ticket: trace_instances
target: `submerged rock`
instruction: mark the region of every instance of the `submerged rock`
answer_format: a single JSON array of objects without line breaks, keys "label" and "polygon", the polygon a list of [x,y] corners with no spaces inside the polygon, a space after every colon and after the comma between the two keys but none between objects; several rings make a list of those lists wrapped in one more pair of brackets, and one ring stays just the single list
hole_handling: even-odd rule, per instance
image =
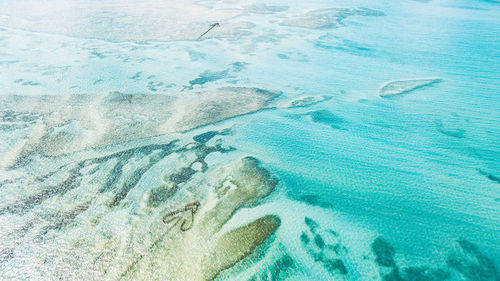
[{"label": "submerged rock", "polygon": [[500,280],[500,277],[493,262],[487,257],[473,244],[463,239],[457,240],[453,245],[452,249],[447,255],[446,262],[441,264],[433,262],[432,264],[426,265],[401,267],[397,265],[394,259],[395,253],[394,247],[381,237],[377,237],[372,244],[372,250],[375,256],[375,261],[377,265],[381,266],[381,276],[382,280],[391,281],[412,281],[416,280],[429,281],[459,280],[476,281],[495,281]]},{"label": "submerged rock", "polygon": [[379,90],[379,95],[382,97],[386,97],[404,94],[408,93],[420,88],[441,82],[443,80],[439,78],[422,78],[420,79],[411,79],[399,80],[387,82],[382,85]]},{"label": "submerged rock", "polygon": [[310,116],[313,122],[324,124],[329,126],[334,129],[342,129],[341,125],[345,122],[344,119],[327,110],[317,110],[319,111],[315,111],[309,112],[305,115]]},{"label": "submerged rock", "polygon": [[453,269],[460,273],[461,277],[465,280],[500,281],[500,277],[493,262],[487,257],[472,243],[463,239],[457,240],[457,242],[453,250],[448,257],[447,264]]},{"label": "submerged rock", "polygon": [[[183,145],[177,140],[169,142],[137,145],[126,148],[119,145],[72,155],[69,160],[64,157],[45,157],[41,162],[33,161],[30,166],[36,173],[23,173],[21,177],[2,182],[2,190],[12,195],[0,203],[0,220],[10,222],[11,229],[0,229],[0,265],[2,269],[0,279],[24,279],[69,280],[78,279],[101,280],[211,280],[224,270],[244,259],[277,230],[281,222],[278,216],[266,215],[248,220],[245,225],[232,226],[231,218],[241,207],[252,207],[272,192],[277,182],[260,164],[256,158],[248,157],[234,160],[229,153],[223,163],[212,163],[210,167],[204,160],[209,153],[230,151],[217,142],[213,147],[201,142],[189,142]],[[189,168],[196,162],[200,169]],[[23,167],[16,167],[16,171],[24,172]]]},{"label": "submerged rock", "polygon": [[[259,198],[267,196],[273,189],[276,183],[267,171],[258,166],[258,161],[254,158],[247,157],[236,163],[226,167],[216,173],[217,183],[215,187],[218,199],[214,202],[202,204],[197,214],[193,225],[185,234],[174,228],[163,236],[155,243],[150,252],[141,257],[138,261],[129,268],[123,277],[127,280],[149,280],[161,277],[166,280],[211,280],[223,270],[228,268],[247,256],[270,235],[275,232],[280,224],[280,219],[276,216],[265,216],[251,223],[225,233],[220,232],[222,227],[240,207],[254,205]],[[220,188],[231,182],[231,188]]]},{"label": "submerged rock", "polygon": [[207,83],[216,81],[227,77],[229,73],[229,69],[224,69],[226,70],[218,71],[213,71],[207,70],[200,74],[199,73],[199,77],[189,81],[190,88],[193,88],[193,86],[198,85],[203,85]]},{"label": "submerged rock", "polygon": [[393,247],[385,240],[384,239],[379,237],[379,238],[374,239],[376,240],[372,243],[372,249],[376,257],[376,263],[381,266],[389,267],[393,267],[395,266],[394,257],[395,252]]},{"label": "submerged rock", "polygon": [[451,276],[450,272],[446,269],[434,269],[426,267],[410,267],[405,269],[404,274],[406,276],[406,280],[410,281],[411,280],[434,281],[443,280],[449,280]]},{"label": "submerged rock", "polygon": [[300,236],[300,240],[307,253],[312,256],[314,260],[322,265],[328,272],[334,276],[346,276],[349,272],[346,265],[346,259],[347,248],[344,246],[338,233],[333,230],[322,227],[310,217],[305,217],[304,222],[309,230],[304,232]]}]

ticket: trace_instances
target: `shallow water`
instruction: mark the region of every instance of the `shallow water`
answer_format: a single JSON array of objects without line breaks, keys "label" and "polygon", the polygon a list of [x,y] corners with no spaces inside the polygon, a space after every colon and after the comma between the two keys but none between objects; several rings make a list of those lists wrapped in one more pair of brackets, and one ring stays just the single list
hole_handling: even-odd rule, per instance
[{"label": "shallow water", "polygon": [[[195,1],[183,4],[160,1],[76,1],[70,3],[52,0],[44,4],[34,1],[1,1],[0,7],[0,279],[13,280],[99,279],[238,280],[499,280],[500,254],[500,82],[500,4],[496,1],[326,1],[253,3],[237,1]],[[221,23],[200,40],[196,39],[214,22]],[[173,214],[173,226],[165,222],[165,214]],[[391,85],[391,96],[384,95],[384,85]]]}]

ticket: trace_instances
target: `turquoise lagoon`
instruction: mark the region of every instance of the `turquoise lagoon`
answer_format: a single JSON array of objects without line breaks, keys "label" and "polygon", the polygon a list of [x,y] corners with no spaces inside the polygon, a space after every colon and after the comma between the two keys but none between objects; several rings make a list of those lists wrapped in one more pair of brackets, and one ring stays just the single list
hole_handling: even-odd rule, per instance
[{"label": "turquoise lagoon", "polygon": [[[500,280],[500,45],[500,3],[496,1],[272,1],[264,2],[228,1],[19,1],[0,1],[0,280],[483,280]],[[221,23],[203,38],[197,38],[214,22]]]}]

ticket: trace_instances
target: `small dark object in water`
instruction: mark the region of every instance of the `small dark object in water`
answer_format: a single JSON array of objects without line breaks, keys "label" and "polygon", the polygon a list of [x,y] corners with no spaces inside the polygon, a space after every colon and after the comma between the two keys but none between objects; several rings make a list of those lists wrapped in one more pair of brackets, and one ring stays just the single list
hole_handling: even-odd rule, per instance
[{"label": "small dark object in water", "polygon": [[325,247],[325,243],[323,239],[322,239],[320,235],[315,235],[314,240],[315,244],[321,249],[323,249]]},{"label": "small dark object in water", "polygon": [[381,266],[390,267],[395,267],[394,257],[395,251],[394,249],[387,241],[380,237],[379,237],[374,240],[371,247],[376,257],[376,263]]},{"label": "small dark object in water", "polygon": [[325,261],[325,265],[330,272],[334,272],[337,271],[343,275],[346,275],[348,272],[346,267],[344,263],[341,259],[328,259]]},{"label": "small dark object in water", "polygon": [[490,174],[480,169],[478,169],[478,172],[482,175],[486,177],[490,180],[495,182],[500,183],[500,178],[492,174]]},{"label": "small dark object in water", "polygon": [[312,233],[315,233],[316,228],[320,227],[319,226],[317,222],[316,222],[312,219],[308,217],[305,217],[305,224],[308,226]]},{"label": "small dark object in water", "polygon": [[211,24],[209,29],[202,34],[198,37],[198,41],[200,39],[211,30],[215,27],[221,26],[218,24],[220,23],[213,23],[215,24]]}]

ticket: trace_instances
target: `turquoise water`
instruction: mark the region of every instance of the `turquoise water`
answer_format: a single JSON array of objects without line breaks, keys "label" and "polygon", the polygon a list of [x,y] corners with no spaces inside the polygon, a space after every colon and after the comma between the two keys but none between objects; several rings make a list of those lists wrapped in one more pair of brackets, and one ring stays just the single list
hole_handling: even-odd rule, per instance
[{"label": "turquoise water", "polygon": [[[498,183],[485,178],[478,170],[499,171],[500,146],[498,125],[500,114],[499,81],[500,57],[500,39],[495,34],[498,29],[498,4],[475,2],[458,3],[454,1],[425,4],[404,2],[400,4],[371,5],[386,13],[387,17],[374,19],[346,27],[308,43],[313,44],[305,53],[311,57],[315,76],[305,87],[310,91],[322,92],[340,88],[346,93],[337,93],[333,101],[299,112],[274,112],[260,115],[244,126],[242,139],[248,146],[259,144],[257,150],[266,155],[284,180],[287,192],[291,197],[344,212],[388,237],[393,237],[394,244],[416,257],[432,257],[435,248],[458,236],[483,245],[498,261],[499,245]],[[407,96],[388,101],[375,97],[375,91],[380,81],[408,76],[439,76],[445,79],[444,83]],[[442,122],[452,130],[465,130],[463,136],[450,136],[439,131],[436,122]],[[317,120],[307,115],[311,112],[319,112]],[[472,4],[479,10],[463,7]]]},{"label": "turquoise water", "polygon": [[[382,237],[393,247],[400,273],[411,267],[449,269],[452,273],[450,280],[499,280],[500,254],[500,32],[500,3],[496,1],[408,1],[310,1],[306,2],[274,1],[266,5],[287,6],[284,10],[266,13],[251,13],[246,3],[205,1],[196,3],[214,9],[241,9],[235,17],[230,16],[221,21],[221,30],[235,22],[252,23],[246,27],[199,40],[189,37],[190,28],[182,31],[188,35],[172,38],[160,32],[149,31],[147,19],[138,20],[138,32],[124,33],[132,27],[118,25],[126,17],[103,4],[82,4],[90,14],[74,16],[78,20],[91,23],[89,30],[63,29],[51,32],[52,22],[41,19],[29,20],[8,1],[0,5],[0,46],[0,93],[25,95],[100,94],[114,91],[151,94],[180,92],[192,88],[201,90],[224,86],[247,86],[282,92],[281,100],[303,95],[331,95],[332,99],[305,107],[291,108],[279,107],[233,118],[197,129],[192,134],[208,130],[230,128],[232,133],[223,137],[224,143],[242,154],[254,155],[279,181],[276,190],[254,210],[245,210],[234,218],[235,223],[263,214],[279,214],[282,224],[269,244],[292,257],[299,273],[279,277],[284,280],[391,280],[383,270],[365,265],[362,258],[375,237]],[[349,275],[327,275],[318,260],[298,237],[305,232],[304,217],[312,217],[325,229],[331,229],[340,233],[349,252],[345,261]],[[309,28],[286,24],[285,20],[315,9],[367,7],[384,14],[348,15],[336,26]],[[388,98],[380,98],[378,90],[384,82],[437,76],[441,82]],[[475,245],[481,254],[464,258],[461,271],[450,262],[449,249],[457,239],[463,239]],[[108,24],[94,12],[101,9],[108,12],[106,19],[115,19],[117,34],[91,33]],[[0,153],[9,152],[20,137],[1,130]],[[233,280],[251,279],[245,268],[218,277]],[[429,270],[424,280],[449,280]],[[170,164],[165,160],[151,172],[154,176]],[[140,190],[147,190],[149,180],[146,176]],[[110,0],[109,7],[121,5]],[[418,280],[408,274],[405,280]],[[264,262],[256,267],[270,266]]]}]

